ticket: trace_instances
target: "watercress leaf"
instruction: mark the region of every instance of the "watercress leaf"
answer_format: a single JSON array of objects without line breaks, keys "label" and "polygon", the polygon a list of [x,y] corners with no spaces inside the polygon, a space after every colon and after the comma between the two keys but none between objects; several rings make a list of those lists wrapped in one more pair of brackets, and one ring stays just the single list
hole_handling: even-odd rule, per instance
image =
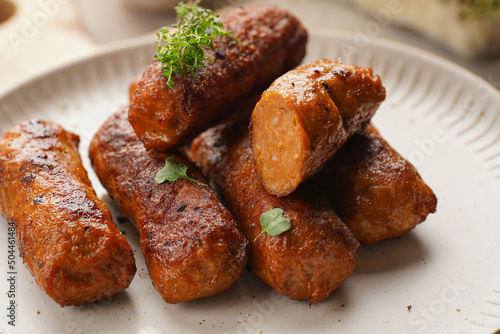
[{"label": "watercress leaf", "polygon": [[188,168],[185,164],[180,163],[173,157],[168,157],[165,162],[165,167],[158,172],[155,177],[156,184],[160,184],[166,181],[174,182],[180,178],[192,181],[197,183],[201,185],[207,185],[203,183],[188,176],[187,173]]},{"label": "watercress leaf", "polygon": [[284,212],[281,208],[275,208],[265,212],[261,215],[259,220],[262,228],[262,230],[257,236],[254,240],[254,243],[262,233],[266,233],[270,236],[275,236],[280,234],[290,229],[291,227],[291,223],[289,219],[282,216]]}]

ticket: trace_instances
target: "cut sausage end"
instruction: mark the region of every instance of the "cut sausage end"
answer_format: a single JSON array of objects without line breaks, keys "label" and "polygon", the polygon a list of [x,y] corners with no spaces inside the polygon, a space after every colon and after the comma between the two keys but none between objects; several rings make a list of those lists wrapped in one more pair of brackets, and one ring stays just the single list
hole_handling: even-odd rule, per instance
[{"label": "cut sausage end", "polygon": [[258,173],[265,188],[271,193],[280,197],[292,193],[302,181],[302,174],[301,167],[304,163],[309,146],[309,140],[292,107],[280,93],[271,91],[265,93],[255,108],[252,116],[250,128],[251,136],[251,148]]}]

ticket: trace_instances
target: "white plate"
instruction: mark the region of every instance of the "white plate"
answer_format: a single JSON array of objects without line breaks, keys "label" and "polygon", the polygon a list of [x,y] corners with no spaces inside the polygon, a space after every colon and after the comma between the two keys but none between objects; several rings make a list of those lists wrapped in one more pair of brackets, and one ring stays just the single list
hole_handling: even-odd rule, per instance
[{"label": "white plate", "polygon": [[[438,211],[405,237],[365,247],[361,253],[357,271],[340,290],[325,301],[309,307],[307,302],[291,300],[276,293],[248,272],[227,291],[214,297],[176,305],[165,304],[151,284],[139,246],[138,235],[130,223],[118,223],[135,251],[138,272],[129,289],[110,300],[86,306],[61,308],[40,290],[17,256],[15,270],[16,327],[8,326],[7,309],[12,298],[8,298],[7,229],[5,220],[0,218],[0,310],[0,331],[27,333],[125,333],[328,333],[332,332],[353,333],[492,333],[500,327],[500,273],[499,256],[500,226],[496,209],[499,202],[500,160],[500,94],[481,79],[446,61],[413,48],[383,40],[360,40],[353,34],[315,29],[311,34],[307,61],[325,57],[373,67],[387,88],[387,98],[373,121],[391,144],[414,163],[438,196]],[[130,80],[146,66],[154,50],[154,43],[143,40],[135,40],[107,50],[98,55],[55,69],[16,88],[0,98],[0,132],[4,132],[22,120],[38,117],[54,121],[81,135],[81,153],[97,192],[104,199],[106,193],[91,170],[87,155],[89,140],[108,115],[127,101],[127,88]],[[120,211],[113,209],[116,219]]]}]

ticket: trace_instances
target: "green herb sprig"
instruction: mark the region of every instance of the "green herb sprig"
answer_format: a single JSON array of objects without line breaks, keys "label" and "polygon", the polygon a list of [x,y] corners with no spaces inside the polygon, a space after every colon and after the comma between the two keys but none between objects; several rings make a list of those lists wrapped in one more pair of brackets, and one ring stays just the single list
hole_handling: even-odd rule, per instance
[{"label": "green herb sprig", "polygon": [[156,184],[160,184],[166,181],[174,182],[180,178],[195,182],[195,183],[206,186],[206,184],[188,176],[187,173],[188,168],[185,164],[180,163],[173,157],[168,157],[165,162],[165,167],[158,172],[155,177]]},{"label": "green herb sprig", "polygon": [[178,18],[178,22],[173,27],[178,29],[172,33],[165,27],[160,30],[157,34],[159,42],[156,42],[158,46],[158,54],[154,56],[162,63],[163,76],[167,78],[167,86],[173,91],[174,84],[173,75],[179,72],[182,78],[188,71],[194,78],[196,70],[205,67],[204,61],[207,60],[214,62],[214,60],[206,56],[204,48],[208,46],[212,50],[214,49],[213,38],[216,36],[229,36],[233,38],[230,31],[225,31],[218,15],[214,14],[210,9],[205,9],[198,6],[197,1],[192,4],[185,4],[181,1],[175,8]]},{"label": "green herb sprig", "polygon": [[270,236],[275,236],[280,234],[290,229],[291,227],[291,223],[289,219],[282,216],[284,212],[281,208],[275,208],[265,212],[260,216],[259,220],[262,227],[262,231],[257,235],[253,241],[254,243],[262,233],[266,233]]}]

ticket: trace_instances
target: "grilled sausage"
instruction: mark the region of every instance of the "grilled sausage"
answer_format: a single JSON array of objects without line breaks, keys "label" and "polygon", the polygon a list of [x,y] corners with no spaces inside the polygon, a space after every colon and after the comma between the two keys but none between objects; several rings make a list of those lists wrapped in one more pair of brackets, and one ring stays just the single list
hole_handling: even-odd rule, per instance
[{"label": "grilled sausage", "polygon": [[37,283],[51,298],[62,306],[86,304],[111,297],[129,286],[134,276],[136,269],[133,251],[112,220],[110,211],[94,192],[78,153],[79,137],[50,122],[33,120],[24,122],[10,130],[0,138],[0,208],[3,215],[9,220],[9,224],[15,227],[20,256]]},{"label": "grilled sausage", "polygon": [[133,78],[129,85],[129,92],[128,90],[129,96],[129,101],[132,100],[133,95],[134,95],[138,85],[142,77],[142,73],[140,73]]},{"label": "grilled sausage", "polygon": [[277,79],[262,95],[252,114],[250,128],[252,151],[259,177],[268,191],[278,196],[290,194],[300,183],[311,175],[332,156],[345,142],[350,136],[366,127],[379,105],[385,98],[385,91],[378,76],[374,76],[371,69],[362,68],[351,65],[347,65],[324,59],[311,63],[302,65]]},{"label": "grilled sausage", "polygon": [[203,182],[204,178],[183,155],[177,152],[161,153],[154,151],[148,151],[136,136],[128,121],[127,107],[110,117],[97,132],[91,143],[89,152],[95,171],[108,192],[119,204],[122,210],[136,225],[140,233],[141,246],[153,284],[167,303],[176,303],[213,295],[229,288],[241,275],[248,259],[247,240],[239,230],[233,216],[218,200],[214,192],[209,188],[184,179],[160,184],[155,183],[155,174],[163,168],[166,158],[172,157],[189,167],[190,176]]},{"label": "grilled sausage", "polygon": [[232,32],[235,37],[240,40],[241,44],[229,37],[214,37],[214,50],[207,49],[205,54],[215,62],[205,61],[206,67],[197,71],[194,79],[189,73],[183,77],[175,76],[174,90],[169,90],[166,84],[167,80],[162,74],[161,64],[155,60],[151,62],[140,81],[132,99],[129,113],[130,121],[137,135],[143,142],[146,147],[164,151],[183,145],[190,139],[229,114],[239,102],[259,90],[264,90],[275,78],[298,65],[304,56],[307,37],[307,32],[293,15],[285,10],[268,6],[238,7],[220,19],[225,29]]},{"label": "grilled sausage", "polygon": [[235,125],[223,123],[197,136],[192,144],[190,156],[201,167],[203,171],[220,189],[227,202],[228,207],[236,217],[240,227],[249,240],[254,240],[262,230],[259,220],[262,213],[277,207],[284,210],[284,217],[291,219],[291,229],[277,236],[262,234],[250,246],[249,266],[258,277],[279,292],[293,299],[308,299],[310,303],[316,303],[328,297],[331,293],[340,288],[346,278],[355,271],[360,246],[352,234],[336,215],[317,194],[305,185],[301,186],[297,191],[286,197],[277,197],[267,192],[259,181],[252,161],[246,122]]},{"label": "grilled sausage", "polygon": [[427,186],[413,165],[396,152],[382,137],[376,129],[371,125],[361,133],[354,135],[320,171],[312,179],[328,198],[336,212],[351,230],[360,243],[372,244],[381,240],[400,236],[407,232],[426,219],[427,215],[436,211],[437,200],[431,188]]}]

